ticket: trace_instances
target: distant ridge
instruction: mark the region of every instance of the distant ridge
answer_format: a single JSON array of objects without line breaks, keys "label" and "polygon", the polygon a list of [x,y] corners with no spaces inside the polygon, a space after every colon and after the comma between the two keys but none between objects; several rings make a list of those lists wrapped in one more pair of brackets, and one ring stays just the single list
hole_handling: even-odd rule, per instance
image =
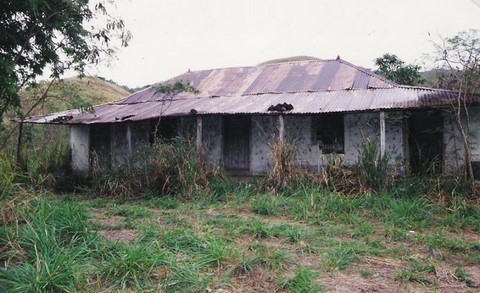
[{"label": "distant ridge", "polygon": [[275,59],[266,61],[259,64],[257,65],[265,65],[279,63],[290,62],[307,61],[312,60],[316,61],[320,61],[321,59],[315,57],[307,56],[292,56],[294,57],[290,57]]}]

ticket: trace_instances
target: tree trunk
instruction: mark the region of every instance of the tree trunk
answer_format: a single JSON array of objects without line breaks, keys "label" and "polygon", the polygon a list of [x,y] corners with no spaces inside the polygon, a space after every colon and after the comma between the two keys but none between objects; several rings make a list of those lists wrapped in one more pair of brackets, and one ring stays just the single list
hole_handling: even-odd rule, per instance
[{"label": "tree trunk", "polygon": [[466,132],[461,120],[461,109],[455,109],[455,117],[456,125],[460,133],[462,141],[463,146],[465,150],[465,179],[467,180],[470,194],[473,194],[473,188],[474,178],[473,173],[472,156],[469,139],[467,132]]}]

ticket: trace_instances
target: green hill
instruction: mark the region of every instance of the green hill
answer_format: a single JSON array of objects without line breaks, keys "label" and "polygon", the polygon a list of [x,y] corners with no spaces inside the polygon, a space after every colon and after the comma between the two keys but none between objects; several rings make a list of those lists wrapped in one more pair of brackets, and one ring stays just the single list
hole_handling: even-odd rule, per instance
[{"label": "green hill", "polygon": [[[47,94],[47,97],[29,115],[36,115],[62,111],[73,108],[88,108],[91,106],[116,101],[127,96],[131,93],[123,87],[99,77],[74,77],[61,80],[53,84]],[[48,82],[42,82],[37,85],[21,91],[21,95],[25,112],[40,99],[48,86]]]}]

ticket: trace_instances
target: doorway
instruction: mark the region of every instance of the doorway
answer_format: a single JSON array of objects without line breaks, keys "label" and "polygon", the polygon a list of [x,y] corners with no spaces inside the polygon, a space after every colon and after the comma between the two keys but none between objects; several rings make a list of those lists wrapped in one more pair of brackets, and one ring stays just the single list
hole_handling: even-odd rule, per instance
[{"label": "doorway", "polygon": [[438,110],[431,109],[433,110],[427,110],[410,112],[407,122],[408,130],[408,140],[409,158],[411,170],[413,174],[426,173],[432,173],[437,174],[442,172],[443,152],[443,126],[444,126],[442,113]]},{"label": "doorway", "polygon": [[223,161],[225,169],[229,171],[248,171],[250,168],[250,133],[251,119],[247,116],[227,116],[223,118]]}]

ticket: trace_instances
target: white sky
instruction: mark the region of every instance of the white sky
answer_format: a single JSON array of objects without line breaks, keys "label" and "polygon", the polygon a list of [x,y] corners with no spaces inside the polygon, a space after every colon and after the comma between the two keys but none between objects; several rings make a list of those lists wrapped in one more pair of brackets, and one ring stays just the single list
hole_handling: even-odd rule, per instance
[{"label": "white sky", "polygon": [[118,15],[122,17],[133,36],[130,46],[121,49],[111,67],[99,67],[89,73],[103,76],[130,87],[140,86],[162,81],[190,70],[253,65],[272,59],[301,55],[306,55],[324,59],[332,59],[339,55],[343,59],[360,66],[373,68],[373,59],[392,52],[408,63],[423,65],[422,55],[434,51],[431,42],[442,36],[450,36],[462,30],[480,29],[480,13],[479,0],[267,0],[117,0]]}]

